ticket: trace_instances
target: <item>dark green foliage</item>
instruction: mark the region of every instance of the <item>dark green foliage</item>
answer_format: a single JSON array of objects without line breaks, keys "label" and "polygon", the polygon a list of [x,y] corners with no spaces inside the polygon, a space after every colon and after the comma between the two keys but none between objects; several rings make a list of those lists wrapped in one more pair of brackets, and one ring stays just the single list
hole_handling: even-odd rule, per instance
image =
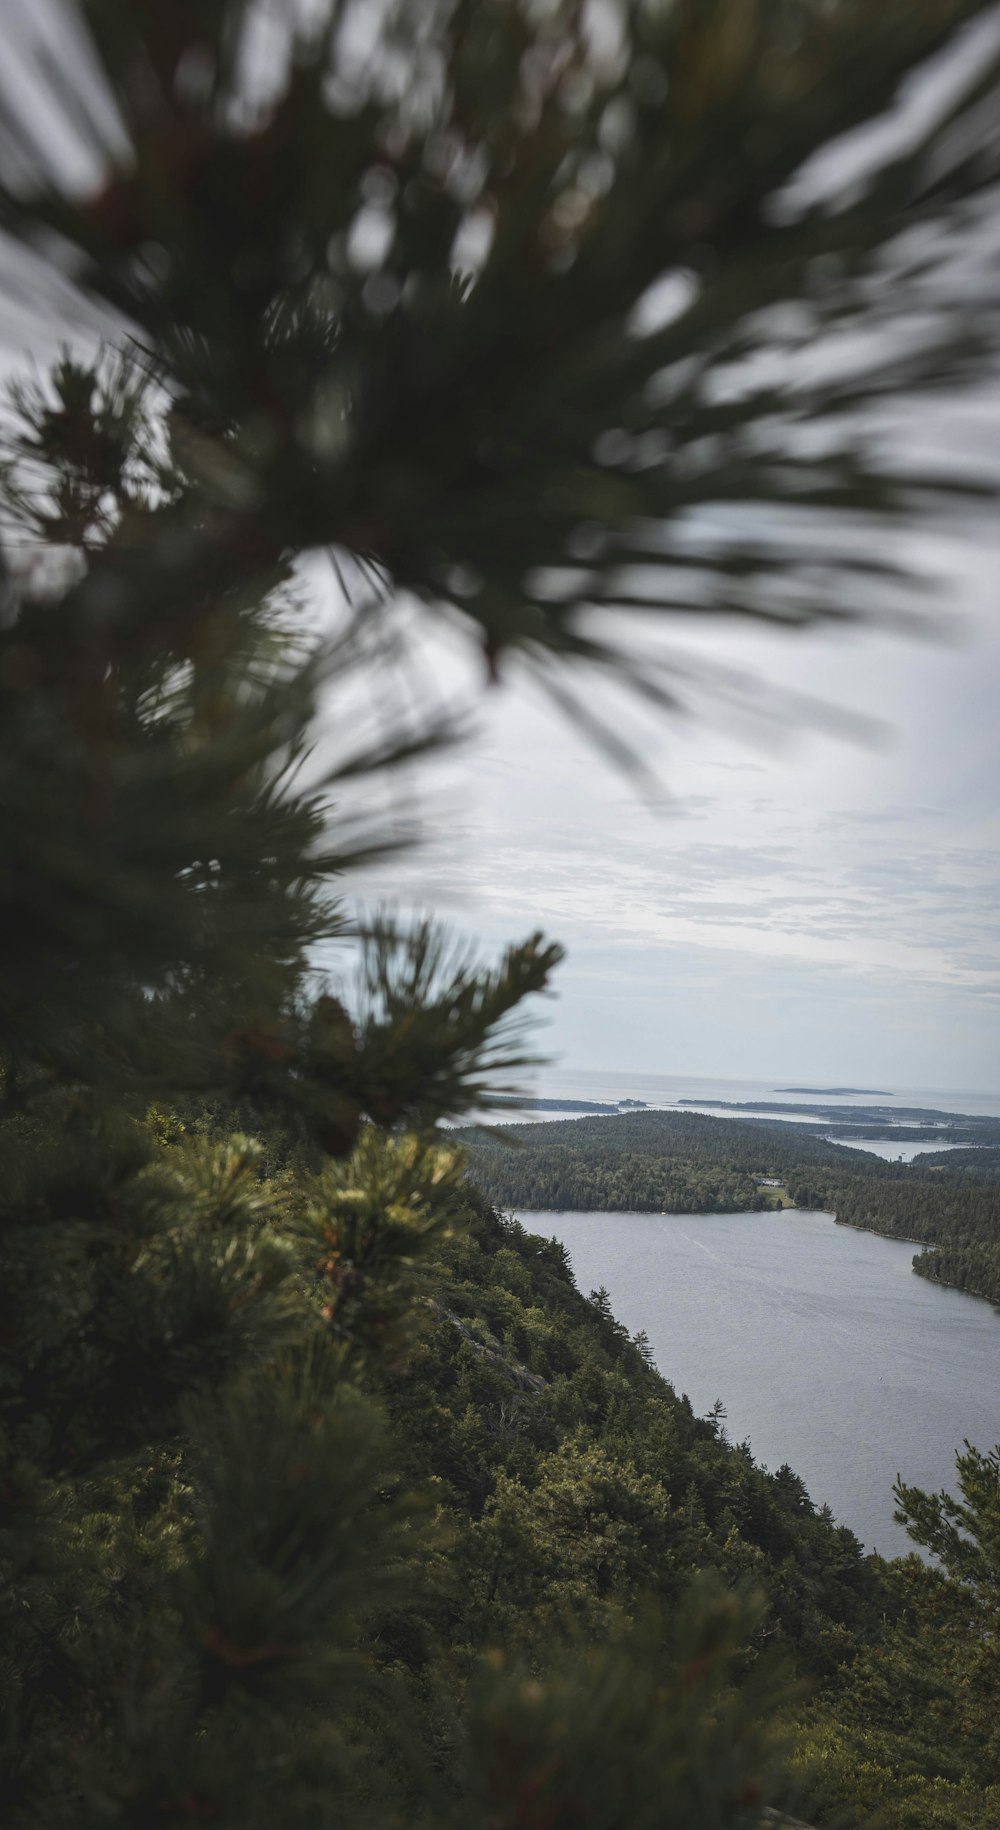
[{"label": "dark green foliage", "polygon": [[651,1596],[676,1604],[693,1567],[713,1567],[733,1581],[752,1578],[766,1592],[772,1608],[766,1639],[777,1632],[804,1672],[829,1672],[878,1601],[878,1586],[854,1536],[815,1509],[790,1469],[772,1477],[757,1467],[745,1446],[732,1447],[714,1422],[696,1419],[601,1302],[576,1293],[560,1245],[533,1236],[470,1197],[462,1231],[446,1244],[433,1328],[421,1337],[404,1377],[390,1382],[387,1397],[417,1471],[434,1473],[459,1532],[462,1612],[449,1631],[458,1644],[519,1646],[540,1664],[566,1621],[608,1632],[619,1609],[635,1609]]},{"label": "dark green foliage", "polygon": [[1000,1822],[1000,1788],[997,1783],[1000,1658],[998,1654],[999,1450],[982,1453],[967,1445],[957,1458],[959,1496],[927,1494],[897,1481],[897,1518],[937,1559],[932,1567],[911,1556],[884,1569],[887,1608],[883,1621],[852,1658],[828,1704],[814,1708],[804,1752],[813,1762],[812,1798],[823,1810],[846,1803],[879,1813],[877,1820],[900,1830],[994,1830]]},{"label": "dark green foliage", "polygon": [[[562,1252],[468,1201],[441,1149],[366,1133],[351,1160],[264,1177],[262,1146],[154,1120],[167,1142],[123,1117],[117,1149],[77,1094],[63,1161],[10,1144],[22,1176],[4,1218],[8,1266],[24,1268],[6,1327],[21,1377],[4,1392],[5,1711],[8,1809],[15,1823],[179,1823],[194,1811],[248,1824],[282,1822],[321,1822],[331,1790],[350,1799],[350,1822],[378,1822],[405,1795],[412,1821],[462,1821],[484,1787],[502,1809],[507,1786],[530,1786],[538,1749],[532,1736],[498,1782],[491,1764],[529,1678],[556,1701],[569,1684],[583,1712],[615,1703],[646,1764],[633,1783],[651,1798],[667,1747],[677,1787],[700,1787],[705,1735],[721,1734],[728,1753],[710,1769],[721,1824],[751,1797],[775,1796],[761,1652],[759,1607],[696,1606],[689,1624],[631,1641],[623,1624],[657,1602],[671,1621],[695,1565],[715,1568],[724,1589],[750,1581],[769,1590],[780,1641],[805,1669],[828,1669],[868,1616],[877,1595],[856,1543],[691,1416],[613,1319],[574,1292]],[[671,1696],[675,1630],[715,1674],[661,1737],[653,1724]],[[490,1679],[466,1725],[456,1710],[484,1649],[503,1647],[515,1663]],[[468,1778],[433,1771],[438,1745],[451,1746]],[[288,1736],[295,1738],[295,1784],[285,1791]],[[52,1249],[42,1262],[29,1244],[40,1226]],[[40,1108],[29,1122],[40,1135],[56,1114]],[[568,1786],[585,1785],[586,1762],[568,1768]],[[29,1123],[20,1112],[6,1122],[22,1140]],[[727,1621],[733,1651],[712,1647]],[[385,1404],[398,1434],[386,1440]]]},{"label": "dark green foliage", "polygon": [[897,1516],[918,1544],[924,1545],[940,1562],[949,1577],[973,1595],[977,1608],[984,1611],[984,1625],[995,1626],[1000,1603],[1000,1447],[985,1454],[967,1443],[957,1459],[960,1496],[957,1500],[945,1492],[931,1497],[899,1480],[895,1492],[899,1507]]},{"label": "dark green foliage", "polygon": [[[330,1786],[349,1783],[365,1743],[357,1717],[375,1680],[358,1634],[375,1609],[404,1594],[402,1555],[413,1556],[414,1516],[396,1491],[379,1408],[345,1377],[345,1361],[364,1348],[369,1323],[359,1298],[353,1316],[329,1325],[327,1268],[295,1245],[297,1230],[321,1229],[326,1255],[357,1248],[357,1228],[344,1225],[359,1165],[352,1161],[313,1184],[278,1187],[261,1179],[259,1148],[246,1140],[177,1142],[155,1151],[137,1125],[120,1119],[118,1145],[86,1095],[37,1109],[30,1123],[48,1151],[23,1151],[24,1116],[5,1122],[5,1142],[22,1175],[3,1215],[6,1374],[3,1396],[4,1709],[9,1809],[15,1823],[178,1823],[194,1808],[248,1824],[273,1822],[275,1774],[285,1766],[289,1733],[303,1737],[301,1781],[283,1821],[307,1823]],[[407,1182],[409,1233],[388,1212],[381,1248],[382,1282],[390,1302],[430,1228],[418,1171]],[[394,1180],[394,1146],[383,1146],[382,1188]]]},{"label": "dark green foliage", "polygon": [[927,1278],[996,1302],[1000,1300],[1000,1251],[997,1247],[953,1245],[923,1251],[914,1258],[914,1270]]},{"label": "dark green foliage", "polygon": [[[696,1585],[666,1632],[655,1609],[627,1634],[619,1630],[607,1645],[579,1644],[574,1663],[541,1680],[525,1666],[510,1673],[501,1659],[479,1681],[470,1700],[470,1745],[476,1761],[472,1792],[475,1810],[498,1813],[498,1821],[532,1830],[616,1829],[624,1822],[644,1830],[688,1830],[693,1823],[710,1830],[732,1823],[734,1810],[752,1824],[760,1798],[774,1794],[780,1738],[746,1725],[731,1679],[755,1612],[746,1598],[703,1581]],[[772,1696],[772,1707],[783,1698],[780,1685]]]},{"label": "dark green foliage", "polygon": [[700,1212],[758,1210],[772,1205],[771,1191],[758,1187],[754,1176],[800,1177],[813,1169],[845,1172],[872,1164],[872,1158],[814,1138],[797,1125],[723,1120],[688,1112],[651,1112],[500,1128],[490,1134],[466,1130],[461,1134],[471,1153],[472,1174],[485,1191],[503,1205],[541,1209]]}]

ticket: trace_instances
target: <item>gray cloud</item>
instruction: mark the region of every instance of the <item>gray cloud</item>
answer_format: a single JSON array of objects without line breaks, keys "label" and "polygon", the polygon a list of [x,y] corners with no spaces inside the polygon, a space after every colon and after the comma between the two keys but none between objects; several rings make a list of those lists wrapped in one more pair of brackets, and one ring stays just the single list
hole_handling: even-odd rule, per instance
[{"label": "gray cloud", "polygon": [[983,728],[983,706],[1000,702],[1000,632],[965,650],[904,649],[877,639],[864,647],[818,639],[779,646],[771,635],[760,645],[767,665],[784,668],[791,685],[822,689],[896,720],[896,743],[868,750],[815,733],[748,755],[710,726],[670,733],[661,753],[639,721],[634,735],[667,786],[667,802],[649,806],[567,732],[514,693],[493,700],[483,744],[446,774],[449,800],[462,808],[428,852],[392,866],[394,893],[449,911],[460,926],[497,944],[536,925],[564,940],[569,950],[545,1040],[579,1067],[640,1064],[655,1070],[882,1077],[902,1085],[1000,1086],[1000,954],[996,912],[1000,895],[1000,824],[987,786],[1000,721]]}]

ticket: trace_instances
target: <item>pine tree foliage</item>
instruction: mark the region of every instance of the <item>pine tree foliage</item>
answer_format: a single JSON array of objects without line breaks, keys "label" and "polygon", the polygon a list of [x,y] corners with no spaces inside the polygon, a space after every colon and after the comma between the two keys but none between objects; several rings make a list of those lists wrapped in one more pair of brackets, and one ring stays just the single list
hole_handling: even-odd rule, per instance
[{"label": "pine tree foliage", "polygon": [[967,1587],[990,1617],[995,1631],[996,1608],[1000,1599],[1000,1446],[984,1453],[967,1442],[956,1460],[960,1498],[943,1491],[932,1496],[899,1480],[894,1488],[898,1509],[896,1515],[916,1542],[930,1550],[953,1580]]},{"label": "pine tree foliage", "polygon": [[[65,355],[46,384],[15,388],[0,483],[0,498],[30,554],[16,616],[0,631],[5,867],[2,888],[4,1035],[19,1059],[46,1071],[161,1088],[226,1086],[300,1114],[333,1152],[350,1149],[363,1111],[389,1123],[410,1114],[423,1120],[484,1103],[522,1063],[522,1047],[505,1022],[523,996],[542,990],[559,953],[536,936],[484,975],[424,926],[411,936],[385,923],[370,939],[362,1002],[352,1021],[334,997],[304,999],[300,988],[312,945],[345,932],[329,881],[386,843],[333,813],[328,792],[296,787],[318,690],[332,669],[347,677],[357,660],[350,637],[321,657],[296,630],[282,562],[251,591],[237,580],[216,594],[205,580],[193,604],[180,576],[172,615],[160,619],[136,599],[132,626],[102,613],[96,628],[78,614],[77,591],[116,560],[126,525],[142,549],[148,526],[172,499],[199,494],[178,469],[171,418],[132,362],[110,357],[91,364]],[[348,756],[336,772],[342,783],[400,764],[412,746],[379,742]]]},{"label": "pine tree foliage", "polygon": [[754,1601],[704,1580],[696,1584],[668,1626],[652,1612],[631,1634],[604,1645],[581,1644],[574,1665],[541,1682],[525,1668],[512,1680],[502,1657],[494,1658],[483,1673],[471,1705],[472,1794],[484,1816],[533,1830],[584,1823],[608,1830],[626,1822],[640,1830],[685,1830],[693,1824],[717,1830],[737,1820],[753,1823],[760,1802],[779,1783],[780,1737],[767,1727],[768,1711],[787,1698],[773,1674],[758,1687],[761,1716],[749,1717],[732,1678],[742,1646],[753,1627]]},{"label": "pine tree foliage", "polygon": [[878,409],[981,374],[995,359],[995,140],[987,129],[998,59],[991,39],[845,183],[811,155],[888,107],[906,74],[985,10],[971,0],[888,1],[876,15],[854,2],[580,0],[394,0],[266,9],[237,0],[170,8],[89,0],[79,70],[47,59],[38,77],[95,183],[71,193],[10,87],[4,105],[7,177],[0,199],[8,233],[46,250],[75,285],[121,314],[173,403],[192,486],[122,526],[112,554],[71,594],[75,628],[178,617],[178,598],[194,617],[207,589],[256,594],[289,554],[319,547],[343,554],[364,617],[384,616],[400,588],[461,618],[495,663],[504,650],[619,662],[639,689],[670,702],[685,682],[632,664],[613,622],[596,627],[587,606],[723,610],[789,622],[907,608],[906,569],[874,530],[940,516],[977,481],[881,435]]},{"label": "pine tree foliage", "polygon": [[936,1560],[930,1565],[912,1555],[889,1567],[883,1625],[848,1663],[835,1711],[818,1710],[801,1756],[812,1768],[813,1801],[828,1811],[853,1807],[901,1829],[947,1830],[968,1824],[990,1830],[1000,1823],[998,1704],[1000,1685],[997,1600],[998,1449],[985,1453],[966,1444],[957,1457],[958,1497],[944,1491],[933,1495],[897,1480],[897,1520]]},{"label": "pine tree foliage", "polygon": [[[619,612],[721,610],[793,623],[899,610],[911,601],[892,535],[975,506],[979,477],[917,462],[876,429],[880,402],[909,409],[994,362],[995,47],[990,45],[847,190],[809,158],[889,105],[903,78],[984,9],[968,0],[740,3],[410,0],[271,11],[243,0],[86,0],[61,14],[60,52],[38,52],[31,91],[0,80],[0,215],[11,255],[29,249],[40,314],[68,295],[105,317],[108,351],[69,347],[49,374],[17,385],[3,421],[0,655],[0,1680],[3,1817],[21,1830],[84,1826],[480,1824],[503,1830],[615,1823],[754,1825],[783,1792],[773,1773],[773,1682],[754,1644],[757,1605],[725,1592],[642,1626],[632,1583],[667,1502],[657,1475],[558,1437],[560,1391],[546,1401],[554,1481],[532,1504],[513,1464],[480,1532],[521,1529],[543,1574],[586,1510],[604,1545],[565,1580],[594,1612],[580,1642],[458,1666],[440,1691],[419,1648],[448,1566],[448,1539],[385,1416],[447,1285],[448,1233],[470,1219],[432,1125],[501,1093],[525,1061],[520,1006],[545,987],[559,952],[536,935],[484,971],[425,926],[355,935],[336,893],[344,875],[400,838],[355,810],[354,789],[398,772],[455,731],[429,707],[398,723],[348,719],[326,777],[304,787],[310,732],[328,682],[377,698],[402,592],[468,633],[493,671],[515,650],[572,706],[570,662],[612,667],[661,708],[686,692],[682,670],[637,662]],[[761,1496],[741,1462],[719,1520],[730,1578],[765,1568],[765,1552],[740,1534]],[[300,560],[328,554],[346,599],[334,634],[310,634]],[[466,1367],[518,1395],[540,1378],[462,1323]],[[313,949],[331,938],[362,942],[361,989],[315,985]],[[652,1376],[618,1325],[603,1317],[610,1357]],[[692,1483],[679,1528],[705,1544],[704,1495]],[[557,1358],[566,1338],[529,1308],[522,1345],[547,1329]],[[470,1405],[468,1442],[491,1429],[492,1411]],[[608,1382],[581,1367],[584,1399]]]}]

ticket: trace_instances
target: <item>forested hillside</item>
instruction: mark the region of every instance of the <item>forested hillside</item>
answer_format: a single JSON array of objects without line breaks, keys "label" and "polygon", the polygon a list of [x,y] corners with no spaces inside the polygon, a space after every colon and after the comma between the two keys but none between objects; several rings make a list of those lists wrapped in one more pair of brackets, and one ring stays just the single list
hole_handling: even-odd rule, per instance
[{"label": "forested hillside", "polygon": [[829,1172],[889,1173],[890,1166],[858,1151],[847,1151],[810,1134],[804,1127],[762,1120],[741,1122],[684,1112],[650,1111],[598,1119],[580,1119],[500,1128],[491,1133],[463,1128],[462,1140],[469,1151],[472,1176],[491,1198],[506,1206],[540,1209],[702,1212],[763,1209],[773,1205],[773,1192],[758,1186],[753,1178]]},{"label": "forested hillside", "polygon": [[828,1173],[805,1168],[789,1176],[789,1193],[798,1205],[829,1208],[840,1222],[920,1244],[924,1249],[914,1257],[913,1268],[918,1274],[993,1300],[1000,1300],[1000,1152],[982,1147],[976,1150],[929,1153],[909,1165],[879,1165],[877,1173]]},{"label": "forested hillside", "polygon": [[960,1585],[912,1559],[890,1565],[862,1554],[854,1536],[811,1502],[802,1482],[788,1466],[768,1474],[710,1418],[697,1419],[611,1314],[601,1293],[576,1292],[561,1244],[535,1236],[470,1191],[461,1227],[443,1250],[441,1293],[431,1298],[432,1326],[422,1337],[406,1377],[388,1381],[387,1396],[412,1479],[434,1478],[456,1539],[451,1576],[423,1650],[422,1687],[435,1669],[435,1631],[465,1650],[446,1662],[451,1679],[483,1643],[520,1648],[536,1671],[548,1669],[567,1620],[598,1640],[614,1631],[619,1608],[642,1620],[653,1606],[678,1609],[693,1569],[716,1571],[727,1585],[751,1581],[767,1599],[737,1667],[751,1687],[761,1679],[761,1654],[779,1650],[805,1688],[779,1709],[775,1720],[790,1739],[795,1807],[817,1825],[866,1824],[876,1811],[884,1830],[998,1830],[1000,1815],[991,1709],[1000,1696],[1000,1671]]},{"label": "forested hillside", "polygon": [[572,1594],[575,1619],[607,1633],[618,1605],[634,1608],[643,1593],[674,1602],[693,1568],[717,1568],[731,1581],[752,1576],[769,1597],[771,1621],[759,1644],[781,1642],[804,1672],[828,1676],[882,1603],[879,1578],[851,1532],[835,1525],[827,1509],[816,1510],[790,1468],[771,1476],[756,1466],[747,1448],[730,1446],[715,1419],[697,1419],[613,1316],[600,1292],[586,1298],[573,1287],[566,1251],[555,1241],[535,1237],[470,1192],[462,1230],[442,1251],[443,1279],[431,1303],[433,1326],[423,1337],[404,1378],[387,1383],[389,1400],[414,1476],[433,1475],[462,1528],[462,1568],[451,1631],[460,1643],[524,1645],[541,1658]]},{"label": "forested hillside", "polygon": [[[211,1501],[228,1545],[242,1544],[238,1569],[202,1568],[188,1483],[192,1448],[123,1454],[117,1478],[134,1488],[138,1540],[122,1554],[122,1607],[68,1665],[92,1676],[138,1606],[166,1671],[185,1670],[196,1648],[208,1659],[219,1736],[304,1653],[325,1685],[330,1622],[288,1613],[287,1580],[335,1604],[345,1683],[338,1709],[336,1759],[352,1823],[476,1824],[566,1830],[589,1823],[589,1788],[610,1788],[600,1824],[611,1826],[665,1787],[670,1804],[650,1824],[757,1824],[757,1796],[784,1804],[819,1828],[865,1823],[877,1808],[885,1830],[1000,1830],[1000,1805],[986,1724],[1000,1685],[959,1580],[868,1556],[787,1465],[769,1474],[714,1416],[697,1417],[611,1312],[605,1294],[575,1289],[564,1248],[498,1212],[440,1147],[363,1132],[354,1157],[334,1166],[291,1126],[262,1121],[254,1105],[187,1100],[122,1134],[116,1198],[124,1215],[160,1219],[145,1250],[156,1268],[170,1239],[207,1223],[223,1247],[231,1311],[278,1310],[341,1357],[339,1442],[350,1545],[338,1541],[334,1564],[321,1529],[295,1547],[282,1506],[240,1527],[234,1514],[251,1492],[221,1483]],[[75,1116],[63,1166],[34,1162],[35,1202],[79,1207],[89,1176],[86,1115]],[[73,1688],[62,1698],[50,1659],[35,1662],[43,1706],[36,1731],[59,1780],[62,1724],[81,1719]],[[302,1482],[302,1429],[283,1441],[281,1407],[265,1406],[252,1449],[280,1482]],[[79,1592],[88,1609],[99,1601],[81,1532],[93,1501],[85,1470],[60,1529],[73,1531]],[[245,1638],[264,1580],[288,1647]],[[85,1716],[98,1748],[127,1695],[90,1693]],[[133,1359],[136,1396],[146,1408],[171,1399],[152,1363]],[[196,1309],[164,1364],[181,1364],[197,1339]],[[325,1467],[294,1505],[322,1507],[332,1477]],[[15,1112],[0,1130],[21,1152],[31,1123]],[[213,1429],[192,1415],[196,1453],[212,1453]],[[369,1584],[361,1606],[343,1587],[355,1571]],[[909,1511],[926,1531],[925,1496],[908,1495]],[[174,1612],[193,1575],[190,1618]],[[179,1820],[184,1794],[167,1794],[168,1815]],[[954,1681],[962,1663],[977,1674],[974,1687]]]}]

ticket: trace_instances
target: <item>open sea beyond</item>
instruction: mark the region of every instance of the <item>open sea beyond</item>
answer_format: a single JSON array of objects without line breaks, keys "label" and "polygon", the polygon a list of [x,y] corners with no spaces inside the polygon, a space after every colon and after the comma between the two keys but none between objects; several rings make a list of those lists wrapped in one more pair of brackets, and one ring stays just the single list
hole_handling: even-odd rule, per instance
[{"label": "open sea beyond", "polygon": [[[708,1102],[773,1102],[782,1109],[765,1115],[770,1118],[805,1119],[804,1107],[896,1106],[913,1107],[985,1117],[1000,1117],[1000,1092],[967,1091],[939,1088],[912,1088],[859,1078],[858,1085],[873,1090],[837,1096],[824,1091],[824,1081],[805,1080],[794,1075],[766,1080],[700,1076],[572,1070],[555,1066],[542,1071],[533,1091],[536,1097],[613,1103],[626,1098],[643,1100],[650,1108],[675,1108],[681,1100],[712,1110]],[[791,1094],[778,1089],[809,1085],[813,1092]],[[532,1117],[556,1117],[561,1115],[531,1113]]]}]

